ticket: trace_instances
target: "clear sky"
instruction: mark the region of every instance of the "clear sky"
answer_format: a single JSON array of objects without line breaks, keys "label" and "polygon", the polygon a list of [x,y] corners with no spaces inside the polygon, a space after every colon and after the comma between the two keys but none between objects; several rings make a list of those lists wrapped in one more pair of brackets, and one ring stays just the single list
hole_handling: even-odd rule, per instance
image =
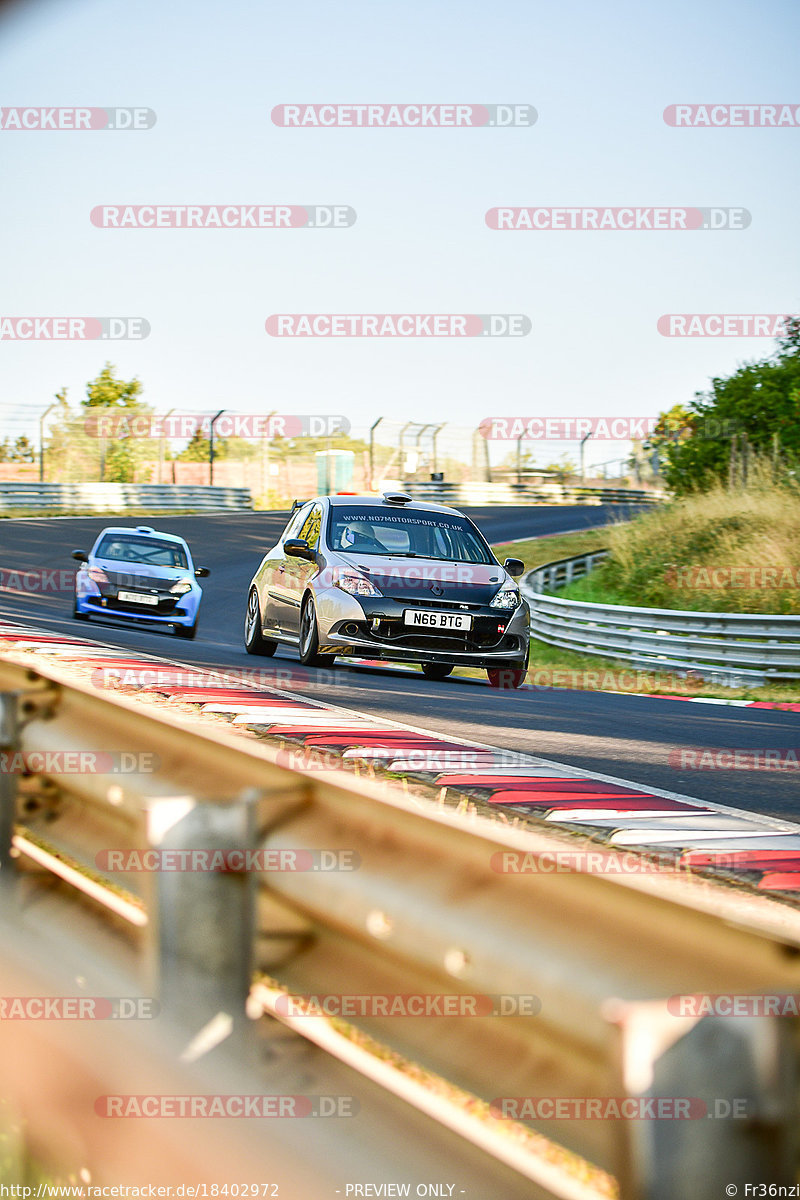
[{"label": "clear sky", "polygon": [[[35,418],[63,385],[76,402],[105,359],[144,382],[146,400],[157,408],[342,413],[358,428],[379,416],[473,425],[487,415],[654,415],[773,346],[763,338],[665,338],[656,329],[666,313],[777,313],[798,311],[798,128],[671,128],[661,114],[672,103],[800,103],[798,64],[800,8],[794,0],[678,0],[656,6],[637,0],[590,0],[424,3],[420,0],[306,0],[299,4],[195,0],[36,0],[8,11],[0,22],[2,106],[141,105],[158,113],[155,128],[136,132],[0,131],[3,313],[8,316],[142,316],[153,329],[145,342],[0,342],[0,437],[35,430]],[[277,103],[327,102],[532,103],[539,115],[533,128],[281,129],[269,117]],[[350,204],[359,216],[348,230],[113,230],[93,227],[88,214],[101,204],[310,204]],[[264,320],[273,313],[403,313],[526,313],[532,332],[519,338],[283,339],[266,336]],[[747,230],[674,232],[575,231],[495,232],[484,223],[487,209],[496,206],[741,206],[753,215]],[[615,457],[615,445],[595,448],[593,461]]]}]

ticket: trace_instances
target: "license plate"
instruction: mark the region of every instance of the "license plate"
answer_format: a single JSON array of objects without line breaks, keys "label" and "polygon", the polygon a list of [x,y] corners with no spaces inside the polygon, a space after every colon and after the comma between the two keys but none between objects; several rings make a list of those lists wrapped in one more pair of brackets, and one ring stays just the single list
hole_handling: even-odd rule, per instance
[{"label": "license plate", "polygon": [[158,597],[153,595],[124,591],[119,591],[117,597],[121,601],[140,604],[144,605],[157,606],[159,602]]},{"label": "license plate", "polygon": [[470,630],[472,626],[472,616],[463,613],[431,611],[427,610],[404,610],[404,623],[411,626],[441,629]]}]

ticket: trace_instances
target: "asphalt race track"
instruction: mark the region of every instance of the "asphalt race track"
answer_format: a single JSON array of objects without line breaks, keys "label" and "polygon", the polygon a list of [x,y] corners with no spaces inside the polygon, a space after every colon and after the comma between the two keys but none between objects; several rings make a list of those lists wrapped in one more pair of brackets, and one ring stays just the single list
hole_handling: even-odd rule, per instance
[{"label": "asphalt race track", "polygon": [[[186,516],[121,518],[111,516],[10,520],[0,522],[0,616],[45,628],[210,668],[258,668],[279,673],[283,688],[298,688],[317,699],[446,734],[554,759],[580,768],[751,811],[792,818],[800,817],[798,772],[710,770],[680,772],[669,764],[670,751],[683,747],[756,750],[798,748],[798,714],[779,710],[738,708],[586,691],[526,688],[516,692],[496,692],[481,680],[453,678],[442,682],[428,681],[416,670],[347,666],[343,659],[320,677],[325,685],[313,691],[314,671],[302,668],[293,652],[280,648],[274,660],[247,657],[242,644],[242,625],[248,584],[264,552],[276,541],[286,522],[286,513],[234,513]],[[6,571],[73,570],[72,548],[88,550],[100,529],[113,524],[147,524],[179,534],[189,541],[197,565],[209,566],[196,642],[180,641],[170,634],[102,622],[76,623],[71,619],[72,591],[10,590],[4,585]],[[594,507],[477,508],[466,510],[492,542],[598,526],[626,516],[625,505]]]}]

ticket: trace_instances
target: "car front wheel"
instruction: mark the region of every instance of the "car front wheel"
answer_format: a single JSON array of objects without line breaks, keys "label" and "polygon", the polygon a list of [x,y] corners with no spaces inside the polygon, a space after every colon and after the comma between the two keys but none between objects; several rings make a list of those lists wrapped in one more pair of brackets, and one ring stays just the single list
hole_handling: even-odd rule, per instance
[{"label": "car front wheel", "polygon": [[264,637],[262,633],[259,599],[256,589],[252,587],[248,599],[244,629],[244,636],[245,648],[248,654],[267,657],[274,655],[277,648],[277,643]]},{"label": "car front wheel", "polygon": [[325,656],[319,653],[319,636],[315,604],[313,599],[309,594],[304,601],[301,613],[300,627],[299,650],[300,659],[303,664],[309,666],[320,666],[326,661]]},{"label": "car front wheel", "polygon": [[528,648],[524,661],[516,664],[511,663],[507,666],[487,669],[488,682],[490,687],[503,690],[518,689],[523,685],[526,679],[529,661],[530,649]]}]

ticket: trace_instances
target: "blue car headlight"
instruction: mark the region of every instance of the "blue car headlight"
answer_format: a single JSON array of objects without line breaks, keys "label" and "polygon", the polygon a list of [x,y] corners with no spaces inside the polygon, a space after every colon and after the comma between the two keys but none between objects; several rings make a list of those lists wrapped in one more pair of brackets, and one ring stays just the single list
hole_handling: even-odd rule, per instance
[{"label": "blue car headlight", "polygon": [[193,585],[191,580],[186,577],[175,582],[170,588],[171,593],[179,595],[184,595],[188,593],[192,590]]},{"label": "blue car headlight", "polygon": [[496,610],[508,612],[513,610],[520,604],[520,596],[519,589],[515,586],[503,586],[495,595],[491,601],[489,607]]}]

